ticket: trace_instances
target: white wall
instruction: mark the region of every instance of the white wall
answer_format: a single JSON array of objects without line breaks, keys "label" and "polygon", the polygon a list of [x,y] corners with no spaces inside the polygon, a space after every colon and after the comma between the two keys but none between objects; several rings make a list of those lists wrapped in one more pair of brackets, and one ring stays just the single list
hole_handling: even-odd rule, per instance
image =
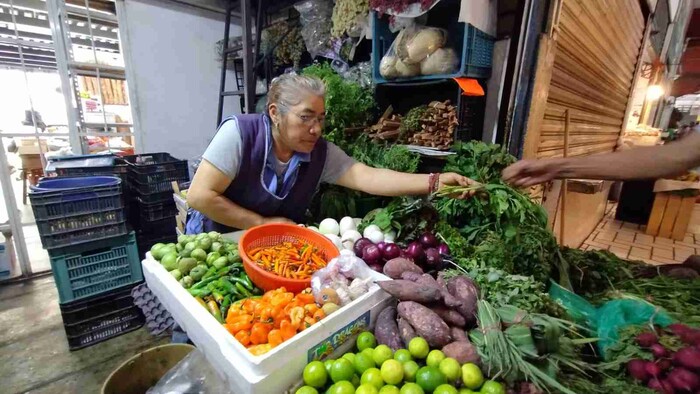
[{"label": "white wall", "polygon": [[[221,65],[217,58],[215,44],[224,37],[224,16],[169,2],[153,0],[118,1],[118,15],[131,99],[133,106],[138,152],[168,152],[180,159],[192,159],[200,156],[215,133]],[[239,97],[226,98],[224,114],[240,113]],[[232,25],[230,35],[239,35],[242,29]],[[232,70],[227,78],[228,84],[235,83]],[[227,90],[236,90],[229,85]]]}]

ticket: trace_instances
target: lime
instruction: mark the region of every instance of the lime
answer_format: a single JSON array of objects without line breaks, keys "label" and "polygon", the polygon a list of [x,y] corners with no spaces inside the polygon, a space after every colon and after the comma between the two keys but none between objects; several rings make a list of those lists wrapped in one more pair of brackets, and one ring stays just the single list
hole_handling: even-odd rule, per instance
[{"label": "lime", "polygon": [[198,248],[193,250],[192,251],[190,255],[190,256],[198,261],[204,262],[207,258],[207,254],[206,251],[200,248]]},{"label": "lime", "polygon": [[213,265],[214,261],[218,259],[218,258],[222,256],[217,252],[210,252],[206,257],[206,264],[209,266]]},{"label": "lime", "polygon": [[379,394],[400,394],[400,392],[399,388],[393,385],[385,385],[379,390]]},{"label": "lime", "polygon": [[469,389],[465,388],[461,388],[458,393],[461,394],[475,394],[477,393]]},{"label": "lime", "polygon": [[362,349],[361,353],[366,355],[371,358],[374,359],[374,348],[367,348],[363,350]]},{"label": "lime", "polygon": [[368,348],[373,348],[377,345],[375,336],[369,331],[365,331],[360,334],[357,338],[356,343],[357,348],[361,351]]},{"label": "lime", "polygon": [[308,386],[303,386],[296,391],[295,390],[295,394],[318,394],[318,392],[315,388]]},{"label": "lime", "polygon": [[211,249],[212,245],[212,241],[210,238],[206,237],[207,238],[203,238],[198,241],[198,247],[204,250],[204,251],[208,251]]},{"label": "lime", "polygon": [[344,358],[340,358],[342,359],[335,360],[331,369],[330,375],[333,382],[337,382],[346,380],[349,381],[355,373],[355,370],[352,363]]},{"label": "lime", "polygon": [[327,359],[324,363],[325,368],[328,374],[330,374],[330,371],[333,364],[334,360],[330,359],[328,361]]},{"label": "lime", "polygon": [[465,387],[470,389],[475,390],[481,387],[484,382],[484,378],[482,372],[476,364],[472,363],[467,363],[461,366],[461,371],[462,381]]},{"label": "lime", "polygon": [[398,349],[394,354],[393,358],[398,361],[404,363],[404,362],[413,360],[411,353],[406,349]]},{"label": "lime", "polygon": [[153,258],[159,261],[163,256],[161,249],[163,249],[165,245],[162,243],[156,243],[151,247],[150,251]]},{"label": "lime", "polygon": [[403,381],[404,375],[403,365],[399,361],[393,360],[386,360],[382,365],[380,370],[383,380],[388,384],[397,384]]},{"label": "lime", "polygon": [[373,351],[373,359],[377,366],[381,366],[383,362],[392,358],[393,354],[392,350],[386,345],[381,344],[377,346]]},{"label": "lime", "polygon": [[504,387],[501,383],[491,380],[487,380],[489,381],[484,382],[479,392],[485,394],[504,394],[507,392],[506,391]]},{"label": "lime", "polygon": [[365,384],[361,385],[356,389],[355,394],[378,394],[379,390],[373,385],[369,384]]},{"label": "lime", "polygon": [[420,337],[415,337],[409,342],[408,349],[410,353],[413,358],[422,359],[426,358],[430,350],[428,344],[426,340]]},{"label": "lime", "polygon": [[416,375],[416,382],[424,391],[428,392],[432,392],[439,386],[447,382],[445,375],[436,367],[426,366],[419,369]]},{"label": "lime", "polygon": [[411,360],[404,363],[403,362],[404,376],[404,380],[408,382],[415,382],[415,378],[416,374],[420,367],[419,366],[415,361]]},{"label": "lime", "polygon": [[427,366],[431,366],[438,367],[441,361],[445,359],[445,354],[440,350],[433,350],[431,351],[430,351],[426,359],[426,364]]},{"label": "lime", "polygon": [[348,352],[350,353],[345,353],[342,357],[342,358],[347,360],[351,362],[352,364],[354,361],[354,359],[356,355],[353,353],[352,353]]},{"label": "lime", "polygon": [[313,387],[320,388],[324,386],[327,382],[328,374],[323,363],[319,361],[312,361],[304,368],[303,375],[303,379],[305,384]]},{"label": "lime", "polygon": [[454,382],[459,379],[462,375],[461,368],[459,363],[456,359],[452,358],[445,358],[440,362],[438,367],[442,373],[446,376],[447,380],[451,382]]},{"label": "lime", "polygon": [[167,253],[162,257],[160,261],[164,268],[168,271],[178,268],[177,253]]},{"label": "lime", "polygon": [[384,387],[385,383],[382,377],[380,370],[376,368],[370,368],[365,370],[361,377],[361,384],[371,384],[378,388]]},{"label": "lime", "polygon": [[327,394],[355,394],[355,388],[350,381],[341,381],[334,384],[328,389]]},{"label": "lime", "polygon": [[417,384],[415,383],[410,382],[403,385],[400,391],[400,394],[425,394],[424,390]]},{"label": "lime", "polygon": [[353,364],[357,373],[361,375],[369,368],[374,368],[375,364],[372,358],[366,354],[363,352],[356,355],[354,359]]},{"label": "lime", "polygon": [[449,384],[443,384],[439,386],[433,391],[433,394],[459,394],[457,389],[453,386]]}]

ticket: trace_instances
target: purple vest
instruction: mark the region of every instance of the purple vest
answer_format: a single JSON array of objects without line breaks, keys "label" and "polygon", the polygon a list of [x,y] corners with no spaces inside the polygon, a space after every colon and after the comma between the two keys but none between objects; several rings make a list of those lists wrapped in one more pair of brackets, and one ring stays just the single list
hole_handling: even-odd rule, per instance
[{"label": "purple vest", "polygon": [[[238,122],[242,143],[242,155],[238,174],[223,194],[227,198],[242,207],[257,213],[264,217],[284,217],[301,224],[305,218],[305,214],[313,196],[317,189],[325,163],[327,151],[326,141],[322,139],[318,141],[310,155],[310,161],[300,163],[295,183],[285,198],[281,198],[267,191],[263,183],[263,173],[267,151],[266,140],[268,135],[266,115],[262,114],[243,114],[235,116]],[[238,230],[205,218],[204,223],[205,231],[231,232]],[[230,116],[226,121],[235,118]]]}]

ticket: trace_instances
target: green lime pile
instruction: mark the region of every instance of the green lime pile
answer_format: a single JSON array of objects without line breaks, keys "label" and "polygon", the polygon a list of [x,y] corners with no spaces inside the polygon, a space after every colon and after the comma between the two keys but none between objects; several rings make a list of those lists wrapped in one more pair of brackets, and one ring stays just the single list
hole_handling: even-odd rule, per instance
[{"label": "green lime pile", "polygon": [[394,352],[387,345],[377,345],[375,336],[370,332],[362,332],[356,340],[357,353],[347,353],[337,360],[313,361],[306,366],[303,373],[304,386],[298,389],[295,394],[460,394],[480,393],[491,394],[505,394],[505,388],[501,383],[490,380],[486,381],[481,371],[477,365],[470,363],[462,365],[456,360],[445,356],[443,352],[437,349],[431,350],[425,338],[416,337],[410,341],[407,349],[400,349]]}]

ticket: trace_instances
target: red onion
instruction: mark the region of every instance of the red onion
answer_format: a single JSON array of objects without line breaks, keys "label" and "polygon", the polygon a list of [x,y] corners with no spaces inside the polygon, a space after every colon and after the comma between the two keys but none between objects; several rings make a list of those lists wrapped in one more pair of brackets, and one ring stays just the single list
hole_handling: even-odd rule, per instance
[{"label": "red onion", "polygon": [[382,241],[376,244],[382,254],[383,254],[385,249],[388,244],[387,243]]},{"label": "red onion", "polygon": [[693,392],[700,387],[700,378],[694,373],[686,369],[682,368],[675,368],[667,375],[667,381],[677,390],[685,392]]},{"label": "red onion", "polygon": [[432,233],[426,232],[419,237],[419,241],[422,245],[423,247],[427,248],[434,247],[438,245],[438,239]]},{"label": "red onion", "polygon": [[383,268],[382,265],[378,264],[370,264],[369,267],[373,270],[377,272],[382,272]]},{"label": "red onion", "polygon": [[395,258],[400,257],[401,251],[400,247],[398,245],[394,244],[387,244],[382,252],[382,255],[385,260],[390,260]]},{"label": "red onion", "polygon": [[444,243],[441,243],[437,248],[438,252],[443,255],[450,255],[450,250],[448,245]]},{"label": "red onion", "polygon": [[658,342],[658,338],[655,333],[649,332],[644,332],[639,334],[636,338],[636,343],[642,347],[647,348],[648,348],[653,344]]},{"label": "red onion", "polygon": [[433,248],[430,248],[425,251],[426,260],[425,258],[427,266],[436,267],[440,266],[442,262],[442,258],[440,254],[437,249]]},{"label": "red onion", "polygon": [[640,381],[644,381],[648,380],[650,376],[646,368],[646,361],[639,359],[633,359],[627,363],[627,369],[630,375],[635,379]]},{"label": "red onion", "polygon": [[684,324],[676,323],[674,323],[667,326],[666,329],[674,334],[674,335],[679,336],[684,333],[690,331],[694,330],[688,326]]},{"label": "red onion", "polygon": [[651,376],[655,378],[657,378],[661,375],[662,371],[659,365],[651,361],[647,361],[645,366],[646,372]]},{"label": "red onion", "polygon": [[415,241],[408,245],[405,251],[409,259],[411,259],[415,262],[419,262],[425,257],[423,248],[419,242]]},{"label": "red onion", "polygon": [[381,253],[378,247],[374,244],[370,244],[364,248],[362,254],[362,258],[366,263],[370,264],[374,264],[378,263],[381,259]]},{"label": "red onion", "polygon": [[647,387],[659,393],[666,394],[673,394],[674,392],[673,386],[669,382],[656,379],[652,379],[648,382]]},{"label": "red onion", "polygon": [[650,349],[652,354],[653,354],[656,359],[667,357],[669,353],[668,352],[666,348],[662,345],[657,343],[651,345]]},{"label": "red onion", "polygon": [[353,250],[356,256],[362,258],[363,252],[365,247],[371,244],[373,244],[369,239],[365,238],[359,238],[355,243],[353,247]]},{"label": "red onion", "polygon": [[667,358],[663,358],[656,361],[656,363],[662,371],[665,371],[672,367],[671,360]]}]

